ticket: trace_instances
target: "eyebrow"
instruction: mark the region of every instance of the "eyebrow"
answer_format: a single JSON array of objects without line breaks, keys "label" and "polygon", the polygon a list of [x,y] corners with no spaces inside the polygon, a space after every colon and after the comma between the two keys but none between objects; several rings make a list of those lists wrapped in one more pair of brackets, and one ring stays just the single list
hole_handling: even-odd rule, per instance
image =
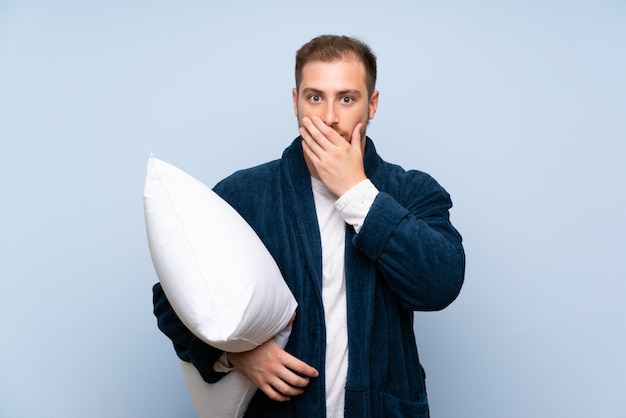
[{"label": "eyebrow", "polygon": [[[345,90],[341,90],[333,93],[337,96],[344,96],[348,95],[357,97],[357,98],[361,97],[361,93],[359,90],[353,89],[347,89]],[[307,87],[302,90],[303,95],[304,94],[314,94],[323,96],[324,92],[318,89]]]}]

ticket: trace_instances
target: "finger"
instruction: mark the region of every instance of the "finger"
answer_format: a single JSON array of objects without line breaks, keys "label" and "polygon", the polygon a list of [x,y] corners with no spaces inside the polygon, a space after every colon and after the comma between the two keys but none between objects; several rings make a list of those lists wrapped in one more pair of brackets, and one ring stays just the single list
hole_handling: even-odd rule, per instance
[{"label": "finger", "polygon": [[314,127],[321,135],[319,138],[320,145],[326,144],[339,145],[343,144],[345,141],[339,133],[334,129],[326,124],[321,118],[315,116],[311,118],[311,122]]},{"label": "finger", "polygon": [[288,353],[284,361],[284,365],[289,369],[298,374],[307,377],[314,378],[319,376],[319,372],[314,368],[306,363],[291,355]]},{"label": "finger", "polygon": [[260,387],[258,388],[260,389],[272,400],[281,402],[288,401],[292,398],[283,394],[279,391],[275,389],[272,385],[268,384],[267,384]]},{"label": "finger", "polygon": [[324,150],[331,144],[325,135],[320,128],[324,128],[313,122],[313,119],[319,119],[315,117],[312,119],[305,116],[302,120],[301,132],[303,127],[306,131],[307,138],[312,149],[316,144],[320,150]]},{"label": "finger", "polygon": [[[292,388],[300,390],[308,385],[310,381],[309,378],[299,375],[286,368],[277,372],[276,376],[284,383]],[[282,391],[287,394],[291,394],[290,393]]]},{"label": "finger", "polygon": [[303,139],[302,143],[303,149],[309,156],[311,158],[315,160],[319,160],[324,151],[319,145],[312,137],[306,128],[302,127],[300,129],[300,134]]},{"label": "finger", "polygon": [[273,378],[270,383],[270,384],[274,390],[284,396],[289,397],[298,396],[304,392],[304,387],[298,387],[291,385],[287,382],[277,377]]}]

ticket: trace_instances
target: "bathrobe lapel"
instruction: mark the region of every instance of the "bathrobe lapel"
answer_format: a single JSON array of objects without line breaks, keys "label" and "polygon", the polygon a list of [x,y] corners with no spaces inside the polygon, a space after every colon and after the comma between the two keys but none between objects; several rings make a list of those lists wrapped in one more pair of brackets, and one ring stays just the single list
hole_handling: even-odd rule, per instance
[{"label": "bathrobe lapel", "polygon": [[[283,193],[285,197],[284,204],[289,206],[285,211],[291,219],[287,220],[295,238],[293,246],[299,260],[290,260],[300,264],[300,278],[290,277],[285,278],[300,303],[298,319],[294,326],[303,328],[303,332],[294,332],[297,341],[290,340],[290,345],[301,357],[305,361],[313,361],[320,372],[320,377],[313,383],[312,392],[319,392],[316,396],[323,396],[324,384],[325,328],[321,295],[322,283],[322,264],[321,241],[312,192],[309,172],[304,161],[300,140],[296,140],[285,152],[281,161]],[[376,270],[374,264],[351,244],[355,234],[354,229],[349,226],[346,230],[346,250],[345,255],[349,345],[349,364],[346,397],[346,411],[350,411],[352,416],[369,416],[370,394],[370,358],[373,327],[374,303],[374,296],[376,281]],[[380,172],[379,158],[372,142],[368,139],[366,155],[364,160],[366,173],[374,183],[381,186],[384,178]]]}]

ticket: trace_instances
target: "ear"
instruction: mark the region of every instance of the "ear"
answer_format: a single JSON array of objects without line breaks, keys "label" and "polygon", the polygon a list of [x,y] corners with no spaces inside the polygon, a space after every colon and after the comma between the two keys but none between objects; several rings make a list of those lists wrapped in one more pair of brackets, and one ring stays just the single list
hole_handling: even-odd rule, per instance
[{"label": "ear", "polygon": [[372,95],[369,101],[369,118],[370,120],[374,118],[377,109],[379,97],[379,91],[375,90]]},{"label": "ear", "polygon": [[293,88],[292,91],[292,96],[294,111],[295,116],[298,117],[298,107],[297,103],[298,99],[298,93],[296,88]]}]

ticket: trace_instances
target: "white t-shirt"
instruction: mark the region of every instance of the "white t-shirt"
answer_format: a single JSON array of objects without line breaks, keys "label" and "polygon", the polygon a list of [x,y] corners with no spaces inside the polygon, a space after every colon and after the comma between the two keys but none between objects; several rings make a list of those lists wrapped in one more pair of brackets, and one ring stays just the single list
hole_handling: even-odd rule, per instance
[{"label": "white t-shirt", "polygon": [[322,253],[322,296],[326,327],[326,355],[325,378],[327,418],[339,418],[344,416],[345,392],[348,364],[348,348],[347,315],[344,256],[345,252],[345,231],[346,223],[352,226],[358,233],[378,191],[369,180],[365,180],[355,186],[339,198],[332,194],[320,180],[311,179],[321,239]]}]

